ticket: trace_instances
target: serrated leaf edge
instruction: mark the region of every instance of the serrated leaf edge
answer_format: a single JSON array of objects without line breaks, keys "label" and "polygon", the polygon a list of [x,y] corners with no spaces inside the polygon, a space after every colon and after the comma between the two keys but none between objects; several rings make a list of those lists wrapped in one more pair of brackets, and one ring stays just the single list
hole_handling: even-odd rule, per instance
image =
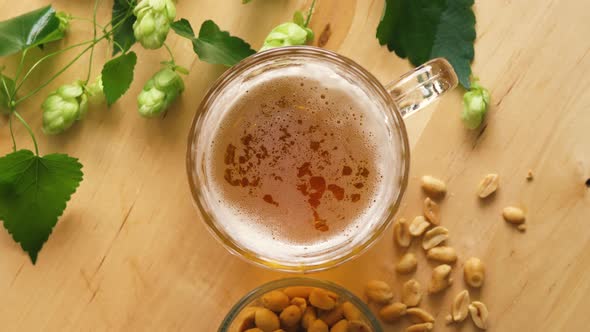
[{"label": "serrated leaf edge", "polygon": [[[79,179],[71,194],[67,195],[66,199],[63,203],[63,208],[60,204],[61,212],[60,214],[56,216],[56,222],[54,226],[50,230],[43,242],[38,252],[34,254],[34,255],[25,249],[20,241],[15,238],[14,235],[8,228],[4,227],[6,231],[10,234],[14,241],[19,244],[23,251],[27,253],[33,264],[35,266],[39,253],[47,242],[59,220],[63,215],[67,207],[67,203],[71,200],[72,195],[75,194],[81,183],[84,177],[84,173],[82,171],[84,165],[80,163],[78,158],[74,158],[66,154],[53,153],[39,158],[41,161],[48,156],[53,155],[61,156],[65,156],[72,159],[76,162],[76,165],[80,167],[79,172],[79,176],[75,179]],[[4,225],[4,220],[2,220],[2,221]],[[18,151],[23,151],[22,149]]]}]

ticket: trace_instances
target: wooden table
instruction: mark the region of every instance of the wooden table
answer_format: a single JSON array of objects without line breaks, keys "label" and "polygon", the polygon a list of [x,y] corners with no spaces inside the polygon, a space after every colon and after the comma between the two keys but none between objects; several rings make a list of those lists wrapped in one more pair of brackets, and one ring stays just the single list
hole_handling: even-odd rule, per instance
[{"label": "wooden table", "polygon": [[[459,119],[462,91],[456,90],[437,105],[408,120],[413,149],[410,185],[399,214],[410,218],[419,213],[423,196],[418,186],[420,175],[430,174],[446,179],[450,191],[442,206],[442,222],[451,232],[450,244],[458,250],[462,259],[477,255],[487,264],[487,280],[480,294],[471,294],[489,304],[491,331],[586,331],[590,322],[587,300],[590,296],[590,189],[584,185],[590,173],[590,16],[587,0],[476,1],[478,35],[474,71],[491,91],[493,103],[485,130],[466,131]],[[47,138],[41,131],[40,94],[21,107],[39,139],[42,152],[64,152],[80,158],[84,166],[85,178],[34,265],[4,230],[0,230],[0,331],[171,331],[214,331],[230,307],[246,292],[264,282],[288,276],[257,268],[228,253],[207,231],[192,203],[184,167],[187,132],[198,104],[208,87],[225,68],[198,61],[187,41],[170,34],[169,42],[180,64],[190,68],[183,97],[162,119],[145,120],[137,115],[135,95],[167,55],[164,49],[153,52],[134,47],[139,56],[135,82],[125,97],[111,109],[97,107],[65,135]],[[311,28],[319,32],[329,23],[333,32],[326,46],[356,60],[386,83],[412,68],[407,62],[379,46],[374,33],[381,15],[383,0],[320,0]],[[295,10],[306,8],[310,0],[255,0],[244,6],[237,0],[185,0],[178,3],[178,13],[198,26],[206,19],[214,19],[221,27],[259,46],[272,26],[289,19]],[[400,253],[392,244],[390,229],[375,246],[356,260],[312,277],[330,279],[360,294],[366,280],[377,278],[390,282],[398,294],[403,280],[393,270]],[[436,331],[455,331],[458,327],[446,327],[443,322],[453,296],[464,287],[460,262],[454,272],[455,285],[441,296],[427,298],[422,305],[437,316]],[[501,188],[493,200],[482,205],[474,194],[479,180],[490,171],[501,175]],[[523,234],[501,220],[501,209],[508,205],[522,206],[527,212],[528,230]],[[49,3],[41,0],[14,1],[0,0],[1,20]],[[90,17],[92,1],[55,0],[54,6],[78,16]],[[77,20],[65,42],[69,45],[90,37],[91,25]],[[45,91],[82,76],[88,63],[81,61]],[[431,267],[415,244],[420,264],[415,277],[425,285],[429,282]],[[0,119],[0,154],[10,152],[7,121]],[[25,130],[17,125],[19,147],[32,147]],[[98,73],[106,56],[106,49],[99,49],[93,72]],[[108,21],[110,3],[102,5],[98,18]],[[55,67],[73,57],[72,52],[54,61]],[[470,322],[461,327],[462,332],[476,330]],[[532,183],[525,180],[529,168],[535,173]],[[49,66],[37,78],[47,77],[53,67]],[[13,68],[16,56],[2,61]],[[396,332],[401,325],[387,329]]]}]

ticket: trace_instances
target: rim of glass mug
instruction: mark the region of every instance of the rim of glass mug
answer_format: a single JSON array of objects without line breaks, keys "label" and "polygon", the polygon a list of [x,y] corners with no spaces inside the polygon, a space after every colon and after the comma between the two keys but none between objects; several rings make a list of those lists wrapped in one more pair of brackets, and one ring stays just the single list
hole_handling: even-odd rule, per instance
[{"label": "rim of glass mug", "polygon": [[[232,253],[258,265],[271,269],[289,272],[314,272],[334,267],[358,256],[376,242],[391,223],[399,207],[408,182],[410,155],[408,137],[403,118],[423,108],[445,92],[457,85],[457,79],[450,64],[445,59],[435,59],[402,76],[399,80],[385,86],[369,72],[351,59],[331,51],[311,46],[292,46],[272,49],[252,55],[226,71],[211,87],[203,99],[193,119],[188,139],[186,166],[193,200],[210,232]],[[206,188],[205,180],[201,178],[198,161],[197,148],[204,119],[209,111],[212,104],[230,83],[251,68],[264,62],[286,56],[305,56],[329,62],[349,71],[382,99],[397,131],[400,146],[401,172],[396,197],[389,205],[388,212],[380,216],[380,220],[370,234],[359,243],[336,256],[325,258],[319,256],[317,262],[304,264],[283,262],[263,257],[259,254],[240,245],[220,228],[210,210],[204,197],[203,188]]]},{"label": "rim of glass mug", "polygon": [[276,289],[280,289],[292,286],[305,286],[322,288],[336,293],[351,303],[358,308],[374,332],[382,332],[383,330],[377,319],[365,303],[354,294],[338,284],[325,280],[300,277],[294,277],[271,281],[255,288],[244,296],[232,307],[219,326],[218,332],[228,332],[234,321],[242,310],[254,301],[266,293]]}]

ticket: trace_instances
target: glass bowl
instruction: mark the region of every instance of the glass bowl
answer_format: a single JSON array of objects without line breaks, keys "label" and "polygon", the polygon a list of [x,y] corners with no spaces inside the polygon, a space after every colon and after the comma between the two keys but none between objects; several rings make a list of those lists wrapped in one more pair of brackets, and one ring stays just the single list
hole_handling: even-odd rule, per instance
[{"label": "glass bowl", "polygon": [[279,290],[294,286],[302,286],[320,288],[337,294],[339,298],[339,303],[347,301],[351,303],[360,311],[363,321],[370,327],[373,332],[384,332],[378,321],[365,303],[352,293],[344,288],[332,282],[322,280],[307,278],[298,277],[294,278],[281,279],[269,282],[258,287],[247,294],[234,305],[222,322],[217,332],[241,332],[239,324],[238,318],[245,308],[256,304],[264,294],[274,290]]}]

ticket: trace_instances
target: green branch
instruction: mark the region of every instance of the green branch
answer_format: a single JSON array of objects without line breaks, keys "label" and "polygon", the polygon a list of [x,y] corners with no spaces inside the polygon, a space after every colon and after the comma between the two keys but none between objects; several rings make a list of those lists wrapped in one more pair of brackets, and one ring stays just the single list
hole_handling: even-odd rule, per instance
[{"label": "green branch", "polygon": [[38,156],[39,155],[39,151],[37,142],[34,134],[31,128],[28,124],[21,116],[16,110],[15,110],[11,113],[15,115],[27,130],[33,141],[36,155]]}]

